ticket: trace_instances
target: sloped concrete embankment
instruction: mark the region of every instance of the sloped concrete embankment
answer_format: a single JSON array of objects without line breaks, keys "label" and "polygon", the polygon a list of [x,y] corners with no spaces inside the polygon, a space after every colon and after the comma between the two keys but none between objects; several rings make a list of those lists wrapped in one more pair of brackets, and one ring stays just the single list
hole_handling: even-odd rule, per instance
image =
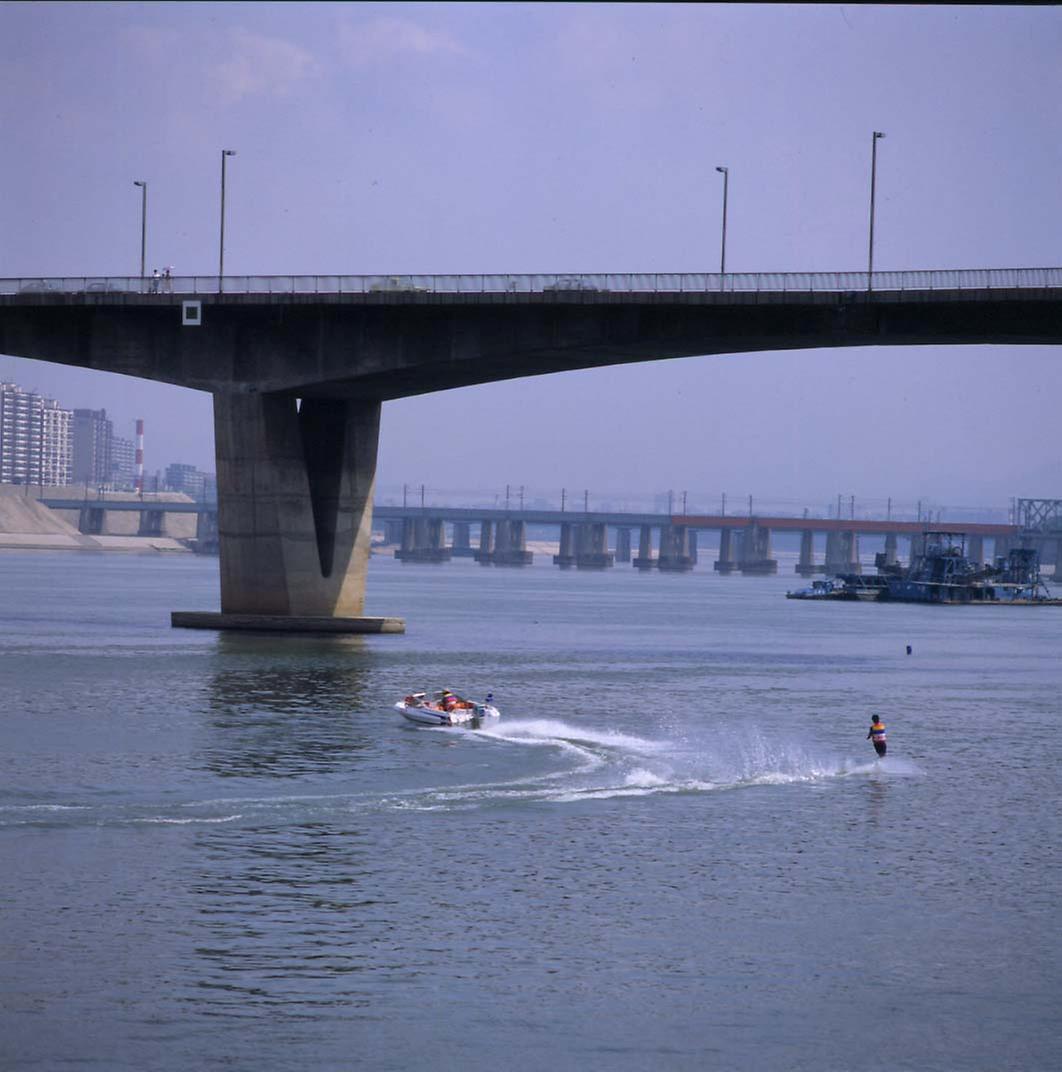
[{"label": "sloped concrete embankment", "polygon": [[[133,535],[89,536],[81,534],[74,523],[37,501],[37,489],[23,486],[0,485],[0,550],[36,550],[115,551],[154,553],[171,551],[188,552],[187,546],[170,537],[141,537]],[[46,494],[53,489],[45,489]]]}]

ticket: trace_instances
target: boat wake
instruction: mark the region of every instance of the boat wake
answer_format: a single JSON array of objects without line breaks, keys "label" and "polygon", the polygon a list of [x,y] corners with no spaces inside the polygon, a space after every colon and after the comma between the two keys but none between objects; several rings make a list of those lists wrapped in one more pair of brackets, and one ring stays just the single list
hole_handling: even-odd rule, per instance
[{"label": "boat wake", "polygon": [[909,775],[922,773],[916,765],[900,759],[865,763],[839,757],[824,756],[793,743],[772,742],[755,730],[737,728],[700,740],[652,739],[618,731],[577,726],[558,719],[514,719],[474,731],[464,738],[505,748],[522,747],[554,750],[559,766],[544,773],[493,783],[422,791],[391,801],[395,807],[432,810],[477,808],[493,803],[566,803],[613,798],[731,790],[745,787],[820,784],[847,777]]},{"label": "boat wake", "polygon": [[692,736],[654,738],[552,718],[515,718],[461,731],[425,726],[420,732],[443,735],[467,761],[469,748],[487,750],[473,761],[478,780],[439,785],[447,773],[460,775],[462,764],[437,766],[438,780],[429,775],[427,785],[387,790],[328,789],[281,795],[237,795],[208,799],[125,802],[16,803],[0,806],[0,826],[149,826],[181,828],[221,824],[338,821],[373,812],[473,812],[501,806],[554,805],[678,794],[695,794],[758,787],[805,785],[824,787],[850,778],[883,779],[923,775],[917,764],[899,757],[871,761],[832,757],[791,740],[781,741],[746,725],[713,725]]}]

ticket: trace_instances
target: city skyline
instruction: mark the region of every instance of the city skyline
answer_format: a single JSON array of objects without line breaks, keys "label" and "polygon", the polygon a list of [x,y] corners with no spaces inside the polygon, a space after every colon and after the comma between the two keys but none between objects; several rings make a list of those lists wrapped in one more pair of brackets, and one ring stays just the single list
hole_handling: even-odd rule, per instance
[{"label": "city skyline", "polygon": [[[1,213],[0,276],[137,274],[146,237],[146,267],[207,274],[217,271],[220,152],[235,150],[227,162],[225,267],[231,274],[528,271],[704,271],[719,266],[724,183],[728,188],[726,267],[730,271],[859,269],[866,266],[872,146],[876,146],[875,267],[884,269],[1057,264],[1062,226],[1053,207],[1062,153],[1057,141],[1062,20],[1053,9],[628,5],[202,5],[210,28],[179,5],[37,4],[0,7],[6,83],[25,108],[1,121],[16,168]],[[1062,384],[1052,347],[983,347],[823,350],[653,362],[495,384],[386,403],[382,417],[378,482],[494,486],[510,481],[576,487],[717,488],[772,497],[858,493],[978,503],[1057,493],[1058,452],[1048,438]],[[150,450],[213,469],[211,399],[179,388],[0,357],[0,376],[148,422]]]}]

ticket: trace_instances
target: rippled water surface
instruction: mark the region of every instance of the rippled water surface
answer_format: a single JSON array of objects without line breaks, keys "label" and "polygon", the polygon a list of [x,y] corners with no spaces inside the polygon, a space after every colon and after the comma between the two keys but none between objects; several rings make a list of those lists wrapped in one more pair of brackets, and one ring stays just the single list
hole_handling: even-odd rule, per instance
[{"label": "rippled water surface", "polygon": [[[562,573],[542,559],[526,570],[483,569],[468,561],[433,568],[372,559],[368,613],[405,615],[405,636],[360,638],[240,636],[170,630],[169,610],[217,607],[216,561],[5,553],[0,558],[0,703],[4,745],[0,808],[0,1068],[289,1070],[1046,1069],[1057,1067],[1060,975],[1058,836],[1062,609],[802,604],[782,598],[793,577],[717,578],[703,562],[692,576]],[[479,697],[492,690],[503,718],[479,730],[412,727],[391,706],[410,689],[444,686]],[[888,723],[890,756],[879,765],[863,735],[873,711]]]}]

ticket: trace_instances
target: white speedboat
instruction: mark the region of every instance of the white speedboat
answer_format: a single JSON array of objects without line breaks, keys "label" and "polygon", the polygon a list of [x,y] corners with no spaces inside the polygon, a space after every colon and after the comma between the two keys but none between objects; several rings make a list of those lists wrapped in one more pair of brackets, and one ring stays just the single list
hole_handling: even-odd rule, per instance
[{"label": "white speedboat", "polygon": [[448,690],[439,690],[430,697],[422,692],[410,694],[393,706],[408,720],[422,725],[455,726],[478,722],[484,718],[498,718],[500,713],[493,703],[492,694],[488,694],[484,703],[467,700]]}]

